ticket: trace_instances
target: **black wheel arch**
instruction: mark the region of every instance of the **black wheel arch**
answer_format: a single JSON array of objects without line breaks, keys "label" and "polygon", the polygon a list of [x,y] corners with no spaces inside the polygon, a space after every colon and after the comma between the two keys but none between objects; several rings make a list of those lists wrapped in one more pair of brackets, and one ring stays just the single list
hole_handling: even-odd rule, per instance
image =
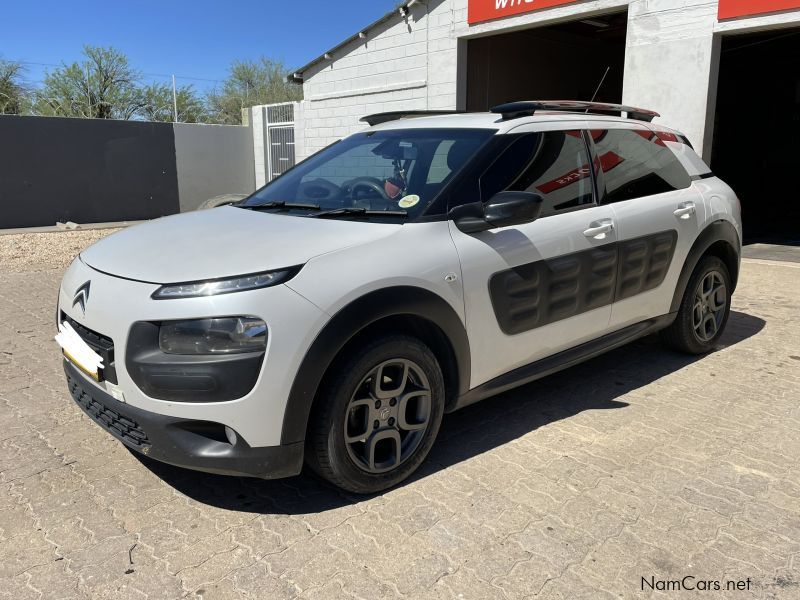
[{"label": "black wheel arch", "polygon": [[357,344],[362,337],[389,333],[406,333],[419,338],[431,348],[441,365],[447,389],[447,407],[455,402],[456,398],[467,391],[470,379],[470,349],[466,329],[460,317],[448,302],[434,292],[415,286],[396,286],[367,293],[337,312],[318,335],[307,352],[295,376],[287,403],[283,421],[281,444],[299,442],[305,438],[309,418],[319,387],[332,364],[350,344]]},{"label": "black wheel arch", "polygon": [[677,283],[672,302],[670,312],[677,312],[689,281],[694,270],[703,256],[710,255],[716,256],[724,262],[729,272],[732,284],[731,294],[735,290],[739,275],[741,251],[741,241],[737,232],[732,223],[726,220],[717,220],[706,227],[697,237],[688,254]]}]

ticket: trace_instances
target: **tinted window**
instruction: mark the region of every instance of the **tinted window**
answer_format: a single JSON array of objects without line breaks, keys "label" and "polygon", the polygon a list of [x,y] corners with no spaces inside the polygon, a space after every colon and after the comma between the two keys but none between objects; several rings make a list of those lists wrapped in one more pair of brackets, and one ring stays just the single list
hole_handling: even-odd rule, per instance
[{"label": "tinted window", "polygon": [[691,178],[673,153],[658,136],[647,130],[612,129],[614,130],[595,130],[591,132],[603,172],[606,193],[603,203],[623,201],[686,188],[691,185]]},{"label": "tinted window", "polygon": [[542,216],[593,203],[591,174],[586,146],[580,131],[551,131],[523,135],[510,146],[492,165],[482,177],[480,183],[482,200],[487,201],[497,192],[506,190],[534,192],[543,196]]}]

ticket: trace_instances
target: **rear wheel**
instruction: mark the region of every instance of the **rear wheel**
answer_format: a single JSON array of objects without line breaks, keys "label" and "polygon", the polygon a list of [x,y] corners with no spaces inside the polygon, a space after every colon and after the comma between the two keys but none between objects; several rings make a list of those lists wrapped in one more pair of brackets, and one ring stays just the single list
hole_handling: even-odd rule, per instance
[{"label": "rear wheel", "polygon": [[677,350],[693,354],[701,354],[713,350],[717,345],[729,318],[732,287],[729,272],[723,261],[714,256],[705,256],[698,264],[690,279],[682,299],[676,319],[671,326],[662,332],[662,337],[667,344]]},{"label": "rear wheel", "polygon": [[357,493],[374,493],[392,487],[412,474],[428,454],[438,432],[444,410],[444,381],[438,362],[429,348],[416,338],[400,335],[392,335],[375,340],[334,364],[333,371],[325,381],[313,413],[307,443],[308,465],[321,476],[340,488]]}]

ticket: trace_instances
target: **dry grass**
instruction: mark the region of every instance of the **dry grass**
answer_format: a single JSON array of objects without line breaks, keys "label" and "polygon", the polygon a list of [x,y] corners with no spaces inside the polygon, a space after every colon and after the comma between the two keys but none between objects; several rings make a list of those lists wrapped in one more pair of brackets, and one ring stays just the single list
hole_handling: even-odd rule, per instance
[{"label": "dry grass", "polygon": [[7,272],[17,272],[62,269],[69,265],[76,255],[87,247],[120,229],[109,229],[79,230],[35,233],[8,234],[0,235],[0,268]]}]

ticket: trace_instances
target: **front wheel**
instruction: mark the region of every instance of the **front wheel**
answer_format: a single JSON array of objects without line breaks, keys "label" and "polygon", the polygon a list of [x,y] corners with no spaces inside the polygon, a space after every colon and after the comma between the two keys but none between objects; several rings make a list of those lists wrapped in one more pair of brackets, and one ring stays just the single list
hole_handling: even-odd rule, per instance
[{"label": "front wheel", "polygon": [[729,318],[732,288],[729,272],[724,262],[715,256],[705,256],[698,264],[690,279],[681,302],[678,314],[673,324],[662,332],[662,339],[674,349],[691,354],[702,354],[713,350],[717,345]]},{"label": "front wheel", "polygon": [[435,355],[418,339],[402,335],[392,335],[375,340],[334,364],[315,405],[307,440],[307,458],[309,466],[322,477],[340,488],[357,493],[374,493],[390,488],[410,476],[422,462],[432,447],[442,419],[445,395],[443,377]]}]

